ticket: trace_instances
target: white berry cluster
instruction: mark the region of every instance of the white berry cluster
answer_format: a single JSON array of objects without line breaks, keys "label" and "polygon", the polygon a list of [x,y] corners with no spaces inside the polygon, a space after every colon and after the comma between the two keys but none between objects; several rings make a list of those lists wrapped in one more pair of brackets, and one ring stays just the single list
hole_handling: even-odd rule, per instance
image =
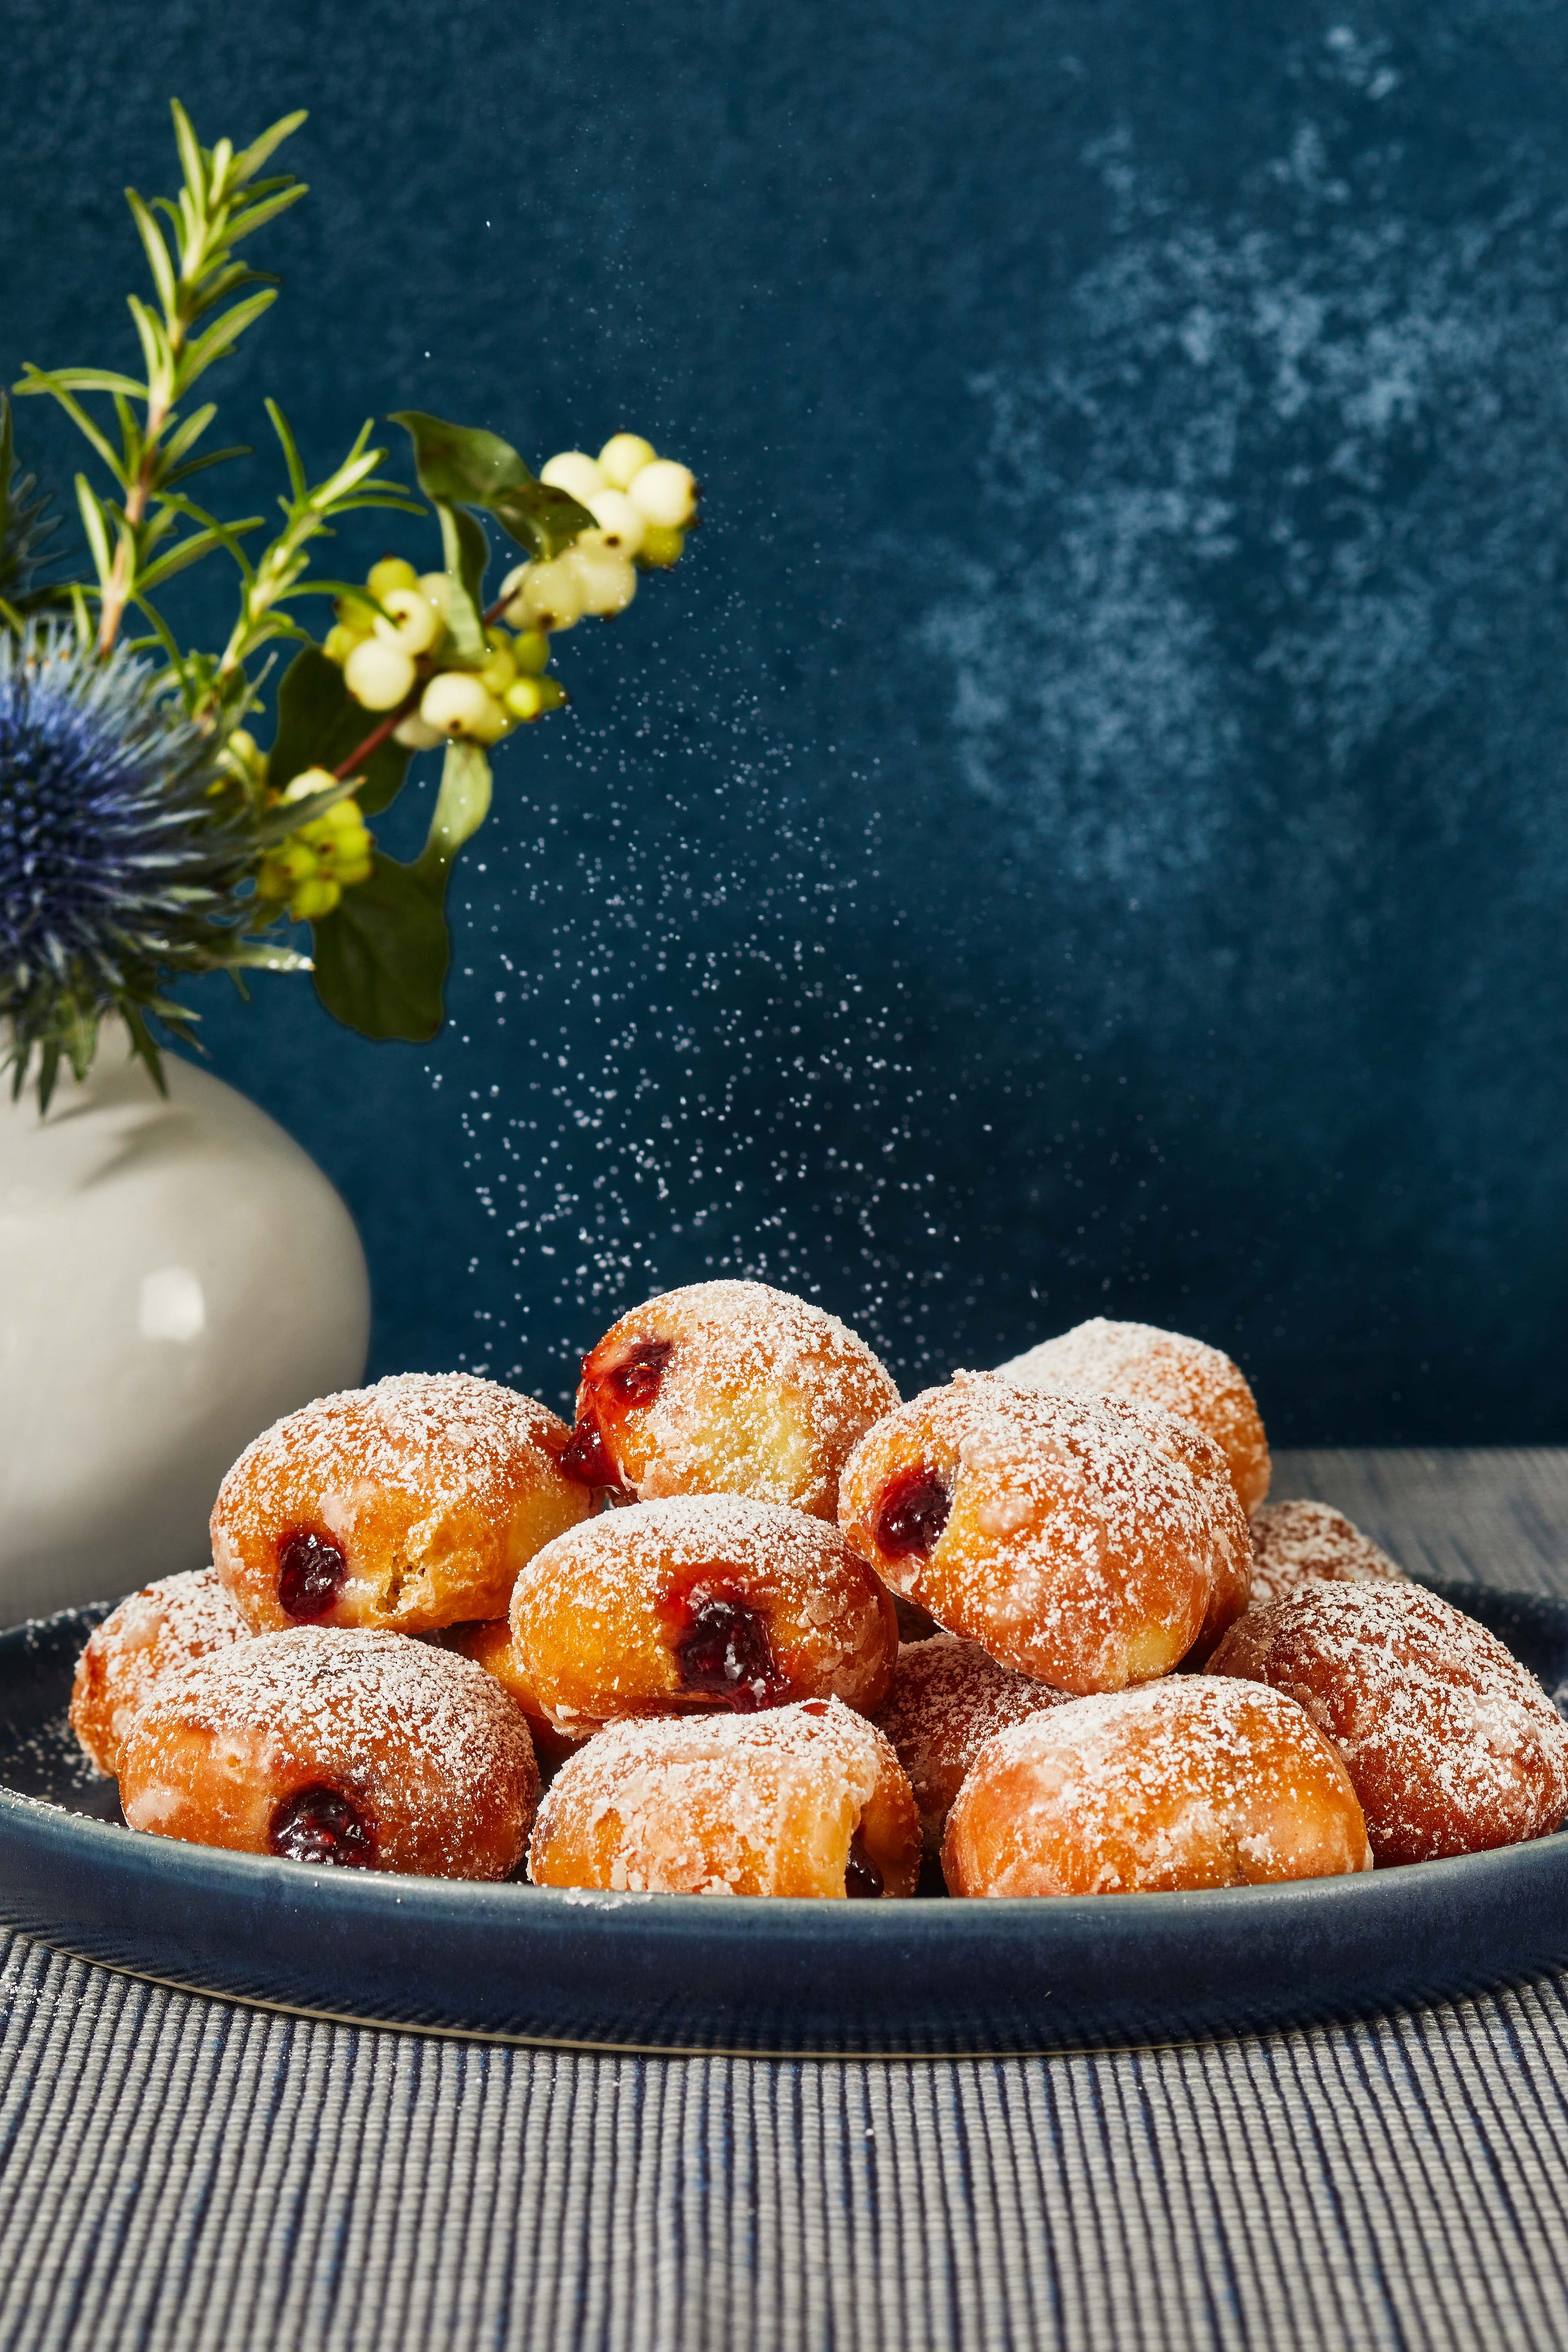
[{"label": "white berry cluster", "polygon": [[372,567],[366,578],[366,599],[340,599],[337,623],[326,638],[324,651],[342,667],[348,692],[367,710],[391,713],[407,707],[395,730],[395,740],[412,749],[426,749],[455,736],[492,744],[514,728],[562,705],[567,699],[559,680],[544,676],[550,651],[543,632],[531,631],[514,638],[493,625],[485,632],[486,660],[478,667],[451,662],[447,646],[449,579],[446,572],[417,573],[406,560],[388,556]]},{"label": "white berry cluster", "polygon": [[558,453],[541,469],[541,481],[566,492],[594,516],[595,528],[583,532],[559,558],[521,565],[503,581],[504,616],[513,626],[553,632],[568,628],[585,614],[609,618],[626,609],[636,594],[637,568],[668,570],[680,557],[687,530],[697,520],[698,487],[689,469],[673,459],[659,457],[646,438],[624,432],[610,438],[595,458],[578,449]]},{"label": "white berry cluster", "polygon": [[416,750],[458,737],[489,745],[566,702],[561,680],[548,674],[550,633],[567,629],[586,614],[608,618],[626,608],[636,593],[637,567],[668,569],[680,555],[686,530],[696,519],[698,488],[689,468],[657,455],[645,438],[624,433],[609,440],[596,460],[581,452],[565,452],[549,460],[539,478],[578,500],[595,519],[559,556],[520,565],[504,579],[497,604],[484,617],[486,658],[482,665],[459,660],[447,643],[452,584],[447,572],[418,573],[402,558],[387,557],[371,568],[364,597],[342,597],[323,650],[342,667],[348,693],[368,711],[400,714],[395,740]]}]

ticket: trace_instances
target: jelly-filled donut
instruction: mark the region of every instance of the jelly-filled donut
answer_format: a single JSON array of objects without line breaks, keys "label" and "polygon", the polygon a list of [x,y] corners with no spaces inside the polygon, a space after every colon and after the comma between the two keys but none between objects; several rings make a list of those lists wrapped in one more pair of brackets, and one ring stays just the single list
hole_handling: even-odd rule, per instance
[{"label": "jelly-filled donut", "polygon": [[591,1485],[620,1487],[643,1499],[725,1492],[786,1506],[833,1521],[843,1463],[861,1433],[899,1402],[897,1388],[872,1351],[844,1323],[813,1305],[754,1281],[720,1280],[691,1286],[655,1298],[618,1321],[583,1361],[576,1424],[563,1466]]},{"label": "jelly-filled donut", "polygon": [[836,1701],[812,1700],[754,1716],[707,1716],[618,1724],[599,1735],[562,1768],[542,1801],[530,1849],[530,1874],[537,1885],[670,1893],[825,1897],[904,1896],[914,1892],[921,1855],[918,1817],[907,1780],[886,1740],[862,1717]]},{"label": "jelly-filled donut", "polygon": [[305,1627],[253,1638],[167,1675],[134,1719],[121,1753],[121,1805],[131,1828],[193,1843],[306,1862],[438,1877],[504,1879],[521,1858],[538,1793],[538,1769],[522,1715],[495,1680],[471,1661],[426,1643],[374,1630]]},{"label": "jelly-filled donut", "polygon": [[1363,1809],[1373,1850],[1382,1866],[1450,1856],[1525,1842],[1557,1827],[1568,1812],[1568,1758],[1563,1724],[1538,1683],[1491,1633],[1413,1581],[1314,1582],[1237,1621],[1209,1664],[1206,1674],[1266,1685],[1297,1700],[1338,1746]]},{"label": "jelly-filled donut", "polygon": [[100,1772],[116,1778],[120,1748],[133,1718],[161,1678],[174,1667],[248,1636],[251,1631],[211,1567],[164,1578],[128,1596],[92,1632],[76,1667],[69,1712],[70,1724],[83,1750]]},{"label": "jelly-filled donut", "polygon": [[245,1451],[223,1481],[211,1520],[217,1571],[253,1629],[266,1632],[300,1623],[380,1627],[411,1633],[505,1615],[518,1572],[542,1545],[585,1517],[590,1501],[583,1486],[561,1474],[556,1458],[568,1433],[542,1404],[495,1383],[466,1375],[410,1375],[320,1400],[277,1423]]},{"label": "jelly-filled donut", "polygon": [[1254,1562],[1249,1607],[1262,1607],[1309,1583],[1404,1580],[1405,1572],[1348,1518],[1321,1502],[1289,1500],[1266,1506],[1252,1519]]},{"label": "jelly-filled donut", "polygon": [[1270,1460],[1263,1424],[1247,1378],[1226,1354],[1205,1342],[1144,1324],[1094,1318],[999,1366],[997,1376],[1026,1387],[1115,1395],[1155,1405],[1194,1421],[1223,1451],[1242,1507],[1250,1514],[1264,1501],[1270,1483]]},{"label": "jelly-filled donut", "polygon": [[976,1643],[941,1634],[900,1649],[891,1691],[873,1719],[890,1743],[910,1781],[921,1819],[926,1853],[939,1853],[948,1814],[976,1753],[999,1732],[1047,1708],[1068,1703],[1063,1694],[1001,1664]]},{"label": "jelly-filled donut", "polygon": [[1191,1649],[1222,1596],[1233,1614],[1251,1568],[1248,1529],[1217,1450],[1190,1422],[1116,1399],[1026,1391],[984,1374],[958,1373],[947,1388],[929,1391],[883,1419],[859,1444],[846,1468],[839,1512],[849,1543],[887,1582],[1015,1670],[1070,1694],[1113,1689],[1168,1673]]},{"label": "jelly-filled donut", "polygon": [[892,1599],[834,1527],[776,1505],[716,1496],[679,1497],[607,1512],[547,1545],[519,1578],[510,1617],[517,1655],[544,1714],[561,1730],[584,1736],[609,1721],[681,1711],[754,1712],[805,1698],[835,1696],[868,1713],[880,1704],[891,1681],[898,1644]]},{"label": "jelly-filled donut", "polygon": [[1215,1702],[1213,1692],[1242,1688],[1189,1675],[1117,1694],[1085,1698],[1029,1718],[995,1737],[977,1756],[949,1817],[942,1861],[950,1893],[972,1896],[1089,1895],[1205,1889],[1364,1871],[1373,1866],[1362,1810],[1340,1757],[1301,1708],[1278,1694],[1251,1686],[1248,1700]]},{"label": "jelly-filled donut", "polygon": [[533,1685],[525,1670],[511,1634],[510,1620],[502,1619],[455,1626],[434,1637],[442,1646],[473,1659],[505,1688],[525,1717],[537,1758],[543,1767],[554,1767],[584,1744],[582,1738],[573,1738],[558,1730],[544,1713]]}]

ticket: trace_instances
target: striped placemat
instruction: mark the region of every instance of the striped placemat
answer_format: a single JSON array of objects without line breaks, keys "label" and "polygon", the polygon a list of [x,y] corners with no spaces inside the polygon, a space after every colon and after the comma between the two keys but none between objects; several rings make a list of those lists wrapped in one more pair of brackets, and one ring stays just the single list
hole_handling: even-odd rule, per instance
[{"label": "striped placemat", "polygon": [[[0,2348],[12,2352],[214,2347],[214,2352],[427,2352],[427,2347],[627,2347],[627,2352],[835,2347],[1562,2347],[1568,2339],[1568,1978],[1363,2025],[1155,2051],[998,2062],[792,2063],[704,2058],[655,2061],[493,2048],[287,2019],[141,1984],[0,1937]],[[1288,1456],[1276,1491],[1322,1493],[1429,1573],[1552,1591],[1568,1580],[1568,1454]]]}]

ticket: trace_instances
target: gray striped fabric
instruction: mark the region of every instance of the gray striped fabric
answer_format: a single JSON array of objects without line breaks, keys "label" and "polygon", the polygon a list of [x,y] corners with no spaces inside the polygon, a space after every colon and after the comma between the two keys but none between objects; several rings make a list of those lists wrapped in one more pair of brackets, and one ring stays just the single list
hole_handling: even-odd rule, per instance
[{"label": "gray striped fabric", "polygon": [[[311,2023],[172,1994],[0,1937],[0,2348],[202,2347],[403,2352],[403,2347],[1560,2347],[1568,2343],[1568,1979],[1355,2028],[1056,2060],[882,2063],[632,2059],[518,2051]],[[1568,1456],[1493,1457],[1453,1507],[1471,1574],[1563,1590]],[[1321,1491],[1434,1572],[1461,1574],[1421,1499],[1420,1462],[1338,1455],[1281,1465],[1280,1491]]]}]

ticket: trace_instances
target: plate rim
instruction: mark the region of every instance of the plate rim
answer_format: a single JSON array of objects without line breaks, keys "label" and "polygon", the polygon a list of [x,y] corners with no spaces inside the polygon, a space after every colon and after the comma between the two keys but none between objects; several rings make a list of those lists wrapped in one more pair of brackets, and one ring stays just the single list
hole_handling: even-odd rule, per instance
[{"label": "plate rim", "polygon": [[[1568,1826],[1517,1844],[1394,1868],[1243,1886],[1142,1894],[1132,1905],[1099,1895],[898,1901],[854,1907],[800,1896],[703,1904],[682,1895],[301,1869],[279,1858],[154,1837],[0,1781],[0,1848],[16,1865],[0,1874],[0,1918],[47,1949],[172,1991],[310,2021],[479,2043],[624,2055],[897,2061],[1170,2049],[1424,2006],[1542,1977],[1568,1961]],[[693,1994],[688,2017],[644,2000],[581,2030],[560,1990],[575,1924],[601,1925],[606,1972],[643,1959],[661,1990],[676,1957],[700,1947],[705,1970],[724,1979],[764,1950],[773,1979],[795,1962],[842,1971],[860,1960],[879,1979],[889,1962],[931,1972],[897,2047],[879,2046],[849,2000],[836,2032],[829,1991],[792,2016],[786,1993],[777,2035],[743,2023],[744,2004]],[[1189,1968],[1205,1923],[1227,1923],[1219,1938],[1227,1986],[1248,1920],[1276,1954],[1343,1941],[1343,1971],[1323,1967],[1321,1997],[1289,1965],[1278,2003],[1194,2000],[1160,2032],[1157,1990],[1140,2000],[1127,1988],[1167,1951],[1173,1969]],[[1406,1917],[1418,1887],[1418,1908],[1440,1932],[1445,1914],[1509,1919],[1491,1949],[1471,1939],[1426,1986],[1407,1975],[1378,1993],[1379,1951],[1422,1929]],[[407,1966],[405,2004],[367,1967],[346,1969],[331,1999],[292,1946],[310,1939],[316,1923],[364,1944],[371,1930],[394,1973]],[[0,1632],[0,1661],[52,1652],[46,1672],[58,1671],[63,1644],[112,1604],[89,1604]],[[235,1942],[244,1921],[286,1889],[289,1924],[251,1976]],[[1516,1611],[1568,1642],[1568,1597],[1479,1588],[1498,1614]],[[1002,1968],[994,2033],[956,1991],[966,1958],[984,1970],[980,1937]],[[443,1927],[464,1939],[468,1969],[444,2014],[427,1950]],[[488,2022],[481,1975],[484,1938],[518,1932],[498,2018]],[[1110,1973],[1104,2009],[1142,2010],[1152,2026],[1099,2024],[1084,1972],[1100,1946]],[[177,1898],[167,1908],[202,1921],[186,1970],[179,1946],[147,1922],[163,1887]],[[514,1985],[524,2022],[531,1958],[545,1985],[539,2029],[521,2030],[504,2013]],[[1030,2036],[1016,2023],[1020,1982],[1044,2012],[1064,2017],[1063,2034]],[[952,2037],[940,2025],[942,2000],[953,2000]],[[124,1930],[116,1948],[116,1883]],[[400,1957],[400,1922],[413,1939]]]}]

